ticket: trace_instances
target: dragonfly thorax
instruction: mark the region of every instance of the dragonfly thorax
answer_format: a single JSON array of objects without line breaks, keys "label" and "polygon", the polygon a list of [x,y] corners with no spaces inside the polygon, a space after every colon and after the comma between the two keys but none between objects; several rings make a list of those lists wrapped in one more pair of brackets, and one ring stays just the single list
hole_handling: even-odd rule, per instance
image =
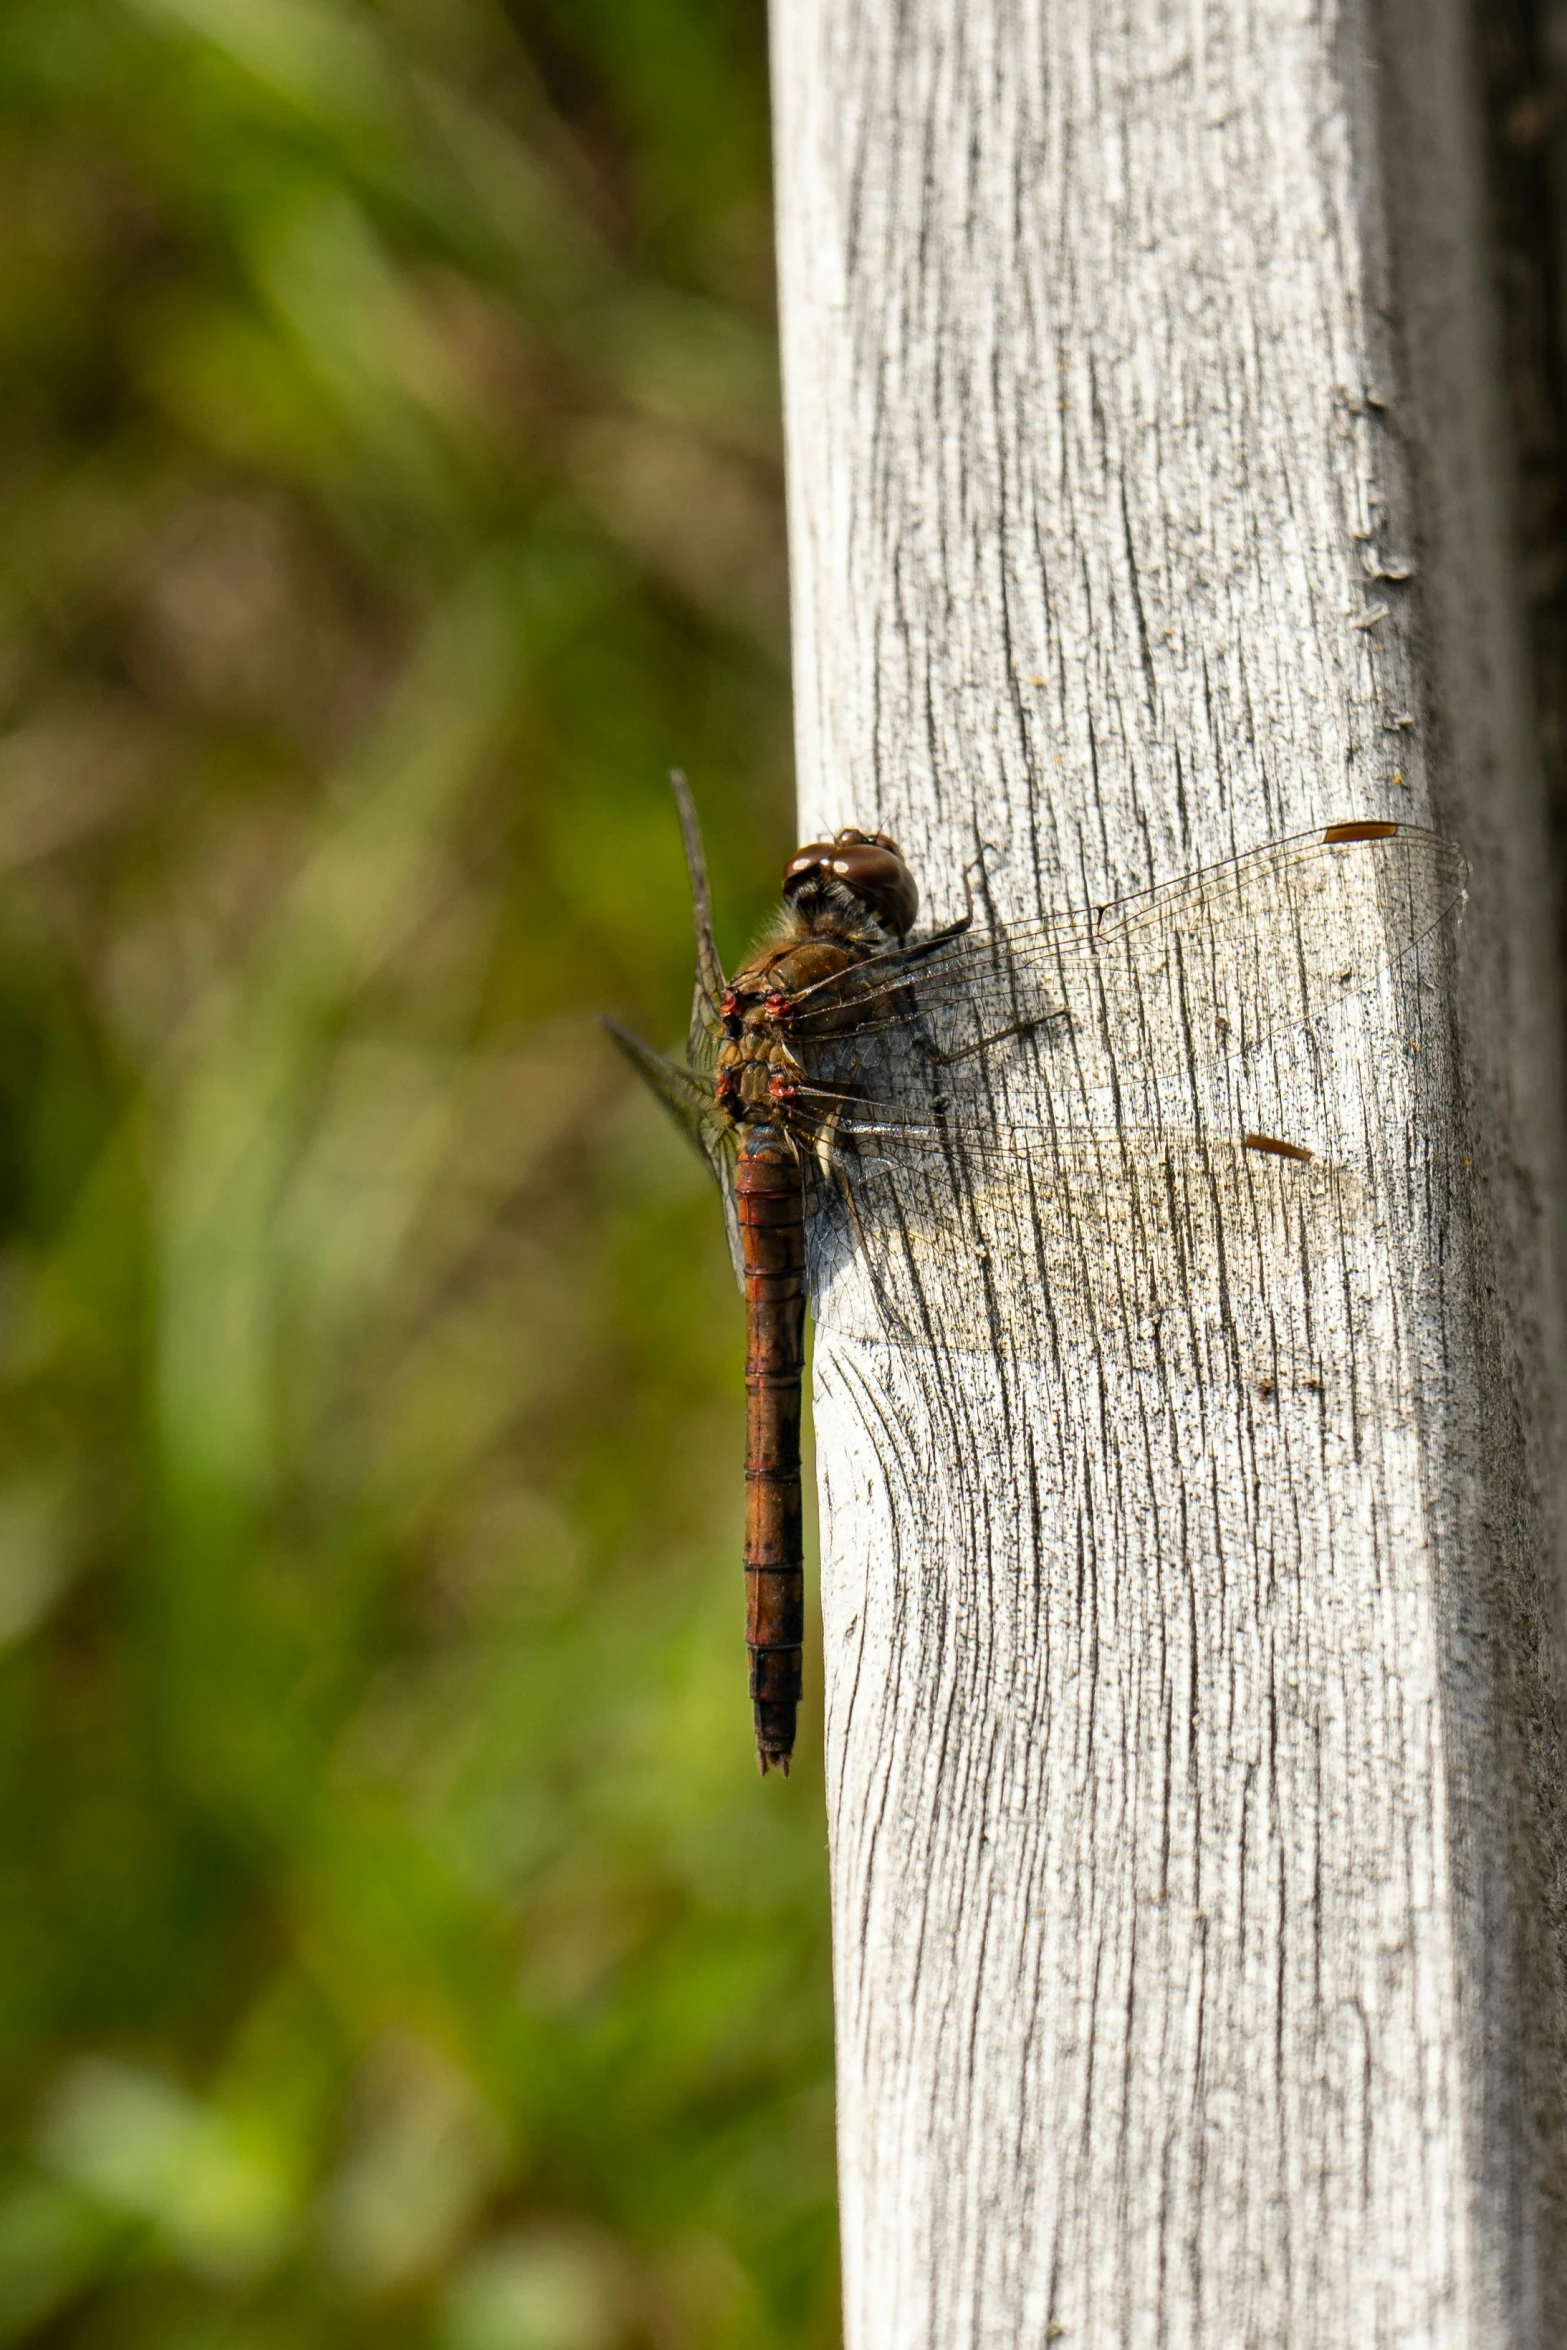
[{"label": "dragonfly thorax", "polygon": [[807,923],[791,911],[786,935],[758,951],[736,974],[720,1001],[724,1040],[719,1049],[715,1075],[715,1099],[730,1118],[743,1123],[771,1120],[778,1102],[803,1074],[787,1037],[792,1006],[886,948],[885,932],[859,907],[852,918],[841,927]]},{"label": "dragonfly thorax", "polygon": [[737,972],[721,998],[720,1011],[726,1036],[734,1040],[755,1023],[774,1024],[787,1017],[787,1007],[794,998],[817,988],[884,949],[888,942],[881,928],[858,907],[853,916],[840,922],[807,924],[788,912],[783,918],[787,926],[783,935],[759,950]]}]

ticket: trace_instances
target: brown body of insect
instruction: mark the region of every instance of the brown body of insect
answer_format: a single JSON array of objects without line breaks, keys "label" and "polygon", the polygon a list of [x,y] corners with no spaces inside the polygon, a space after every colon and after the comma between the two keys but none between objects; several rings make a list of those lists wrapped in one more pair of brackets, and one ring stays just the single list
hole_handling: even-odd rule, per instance
[{"label": "brown body of insect", "polygon": [[797,851],[785,869],[785,906],[767,943],[741,967],[719,1001],[724,1033],[715,1075],[714,1102],[739,1129],[735,1185],[747,1318],[746,1524],[744,1558],[751,1696],[760,1770],[789,1771],[802,1685],[804,1621],[800,1434],[806,1302],[806,1215],[816,1167],[796,1122],[779,1124],[779,1106],[803,1074],[786,1038],[788,1004],[882,952],[904,935],[918,904],[913,882],[891,840],[850,830]]},{"label": "brown body of insect", "polygon": [[699,967],[690,1038],[694,1062],[717,1046],[710,1095],[701,1101],[699,1078],[660,1057],[612,1021],[610,1032],[683,1125],[712,1155],[714,1134],[728,1136],[727,1196],[733,1201],[732,1239],[746,1303],[746,1511],[744,1561],[751,1693],[759,1768],[789,1773],[801,1693],[804,1630],[802,1502],[800,1446],[806,1303],[806,1217],[817,1174],[810,1124],[791,1099],[804,1074],[788,1042],[789,1007],[903,941],[917,913],[917,888],[893,841],[852,828],[798,850],[784,869],[784,903],[765,942],[724,985],[711,932],[704,861],[689,793],[679,775],[675,781],[695,899]]}]

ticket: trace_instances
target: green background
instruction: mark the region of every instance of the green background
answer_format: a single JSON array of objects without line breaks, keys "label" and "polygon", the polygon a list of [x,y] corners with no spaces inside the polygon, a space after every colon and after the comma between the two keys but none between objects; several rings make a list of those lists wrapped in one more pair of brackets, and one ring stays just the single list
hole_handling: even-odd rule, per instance
[{"label": "green background", "polygon": [[612,1008],[664,1043],[682,1031],[691,969],[686,893],[664,769],[687,765],[708,819],[723,942],[732,957],[760,920],[792,832],[762,0],[17,0],[0,9],[0,694],[0,1736],[2,1742],[0,2341],[203,2350],[362,2344],[481,2350],[835,2342],[824,1831],[814,1690],[793,1781],[756,1779],[740,1637],[740,1318],[707,1179],[608,1052],[593,1015]]}]

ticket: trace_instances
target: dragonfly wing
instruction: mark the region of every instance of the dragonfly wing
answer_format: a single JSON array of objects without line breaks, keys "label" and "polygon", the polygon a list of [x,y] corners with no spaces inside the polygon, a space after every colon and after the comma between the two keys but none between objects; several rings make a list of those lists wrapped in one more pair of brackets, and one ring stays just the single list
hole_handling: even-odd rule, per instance
[{"label": "dragonfly wing", "polygon": [[736,1196],[735,1173],[735,1143],[732,1129],[715,1119],[703,1123],[698,1140],[719,1187],[724,1214],[727,1244],[737,1288],[745,1294],[745,1263]]},{"label": "dragonfly wing", "polygon": [[713,931],[710,892],[704,849],[695,803],[683,770],[673,769],[671,776],[692,892],[697,966],[688,1038],[689,1057],[695,1062],[710,1056],[711,1042],[718,1024],[718,1005],[724,991],[725,981]]},{"label": "dragonfly wing", "polygon": [[1095,930],[1106,1018],[1144,1038],[1156,1022],[1190,1065],[1246,1051],[1285,1031],[1308,1023],[1366,987],[1421,940],[1463,896],[1468,868],[1454,845],[1422,827],[1391,823],[1344,823],[1276,842],[1250,854],[1103,908]]},{"label": "dragonfly wing", "polygon": [[1154,1370],[1186,1357],[1229,1375],[1277,1377],[1276,1338],[1267,1315],[1303,1267],[1333,1264],[1346,1219],[1359,1214],[1364,1189],[1354,1169],[1252,1149],[1241,1140],[1139,1132],[1093,1135],[1062,1131],[1017,1139],[1010,1162],[951,1140],[942,1160],[924,1146],[841,1161],[838,1182],[822,1190],[810,1237],[811,1293],[821,1328],[925,1351],[990,1350],[1001,1342],[1043,1361],[1080,1348]]},{"label": "dragonfly wing", "polygon": [[704,1133],[707,1125],[718,1119],[712,1092],[694,1072],[660,1054],[616,1020],[605,1015],[601,1023],[616,1046],[643,1079],[689,1141],[706,1156]]},{"label": "dragonfly wing", "polygon": [[797,1000],[790,1026],[811,1081],[900,1099],[945,1094],[953,1114],[973,1124],[1005,1122],[1012,1084],[1041,1085],[1065,1124],[1106,1130],[1127,1124],[1187,1124],[1194,1114],[1194,1081],[1215,1064],[1312,1020],[1369,984],[1424,936],[1462,896],[1467,872],[1459,851],[1435,834],[1403,824],[1343,824],[1288,839],[1082,915],[959,933],[880,956]]},{"label": "dragonfly wing", "polygon": [[639,1074],[682,1133],[701,1154],[717,1181],[723,1204],[730,1257],[737,1283],[744,1290],[744,1267],[734,1181],[734,1140],[729,1124],[716,1109],[711,1090],[694,1072],[668,1059],[612,1018],[604,1017],[603,1026],[623,1055]]},{"label": "dragonfly wing", "polygon": [[1078,969],[1093,952],[1095,914],[1086,911],[1037,923],[979,929],[962,923],[927,940],[885,951],[802,992],[790,1005],[789,1032],[813,1049],[892,1029],[920,1026],[943,1015],[978,1013],[987,1020],[1006,1012],[1019,1020],[1062,1010],[1057,971]]}]

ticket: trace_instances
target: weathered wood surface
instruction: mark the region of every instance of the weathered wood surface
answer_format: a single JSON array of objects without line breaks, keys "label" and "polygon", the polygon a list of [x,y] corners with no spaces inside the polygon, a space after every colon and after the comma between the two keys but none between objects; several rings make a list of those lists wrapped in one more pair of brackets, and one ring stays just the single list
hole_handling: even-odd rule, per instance
[{"label": "weathered wood surface", "polygon": [[1441,823],[1476,865],[1467,917],[1394,979],[1236,1079],[1234,1113],[1309,1143],[1342,1175],[1332,1214],[1255,1213],[1218,1194],[1184,1293],[1140,1300],[1152,1327],[1131,1332],[1096,1308],[1092,1236],[1046,1334],[1014,1266],[997,1350],[940,1353],[824,1329],[816,1358],[849,2350],[1013,2350],[1016,2345],[1516,2345],[1561,2340],[1559,1890],[1563,1853],[1553,1683],[1561,1540],[1560,1083],[1539,809],[1509,580],[1459,0],[1396,0],[1378,20],[1399,105],[1386,101],[1360,13],[1324,0],[773,0],[802,837],[850,821],[891,828],[945,914],[982,840],[1003,914],[1102,900],[1317,822],[1383,815]]}]

